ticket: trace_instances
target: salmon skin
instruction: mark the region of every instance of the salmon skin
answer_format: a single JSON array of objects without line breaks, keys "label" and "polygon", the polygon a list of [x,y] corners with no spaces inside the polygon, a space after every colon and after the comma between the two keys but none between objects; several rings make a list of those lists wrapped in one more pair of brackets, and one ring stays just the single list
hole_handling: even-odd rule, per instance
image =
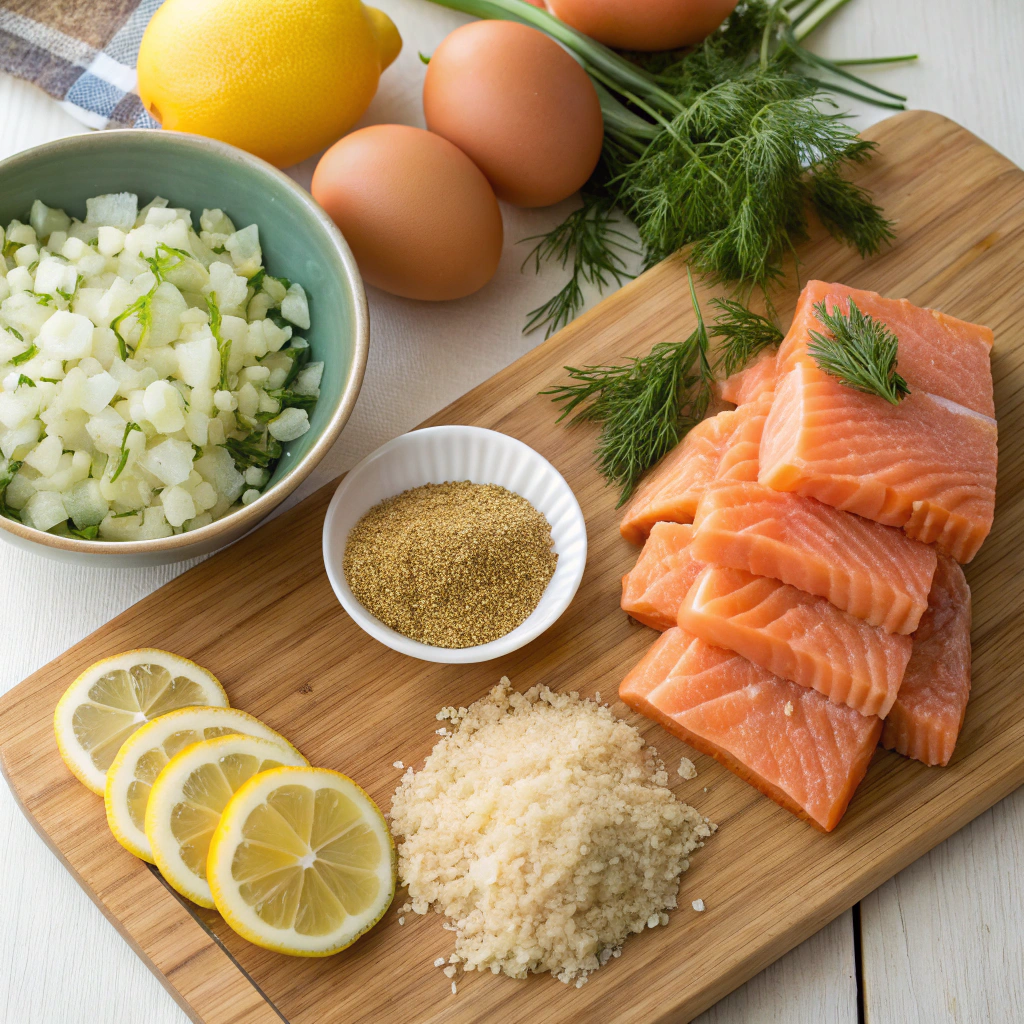
[{"label": "salmon skin", "polygon": [[737,410],[726,410],[699,423],[688,432],[682,441],[653,468],[632,499],[620,524],[620,534],[633,544],[643,544],[655,523],[661,521],[688,523],[692,521],[697,504],[707,485],[714,476],[723,452],[741,416]]},{"label": "salmon skin", "polygon": [[926,612],[914,637],[913,652],[896,700],[885,721],[881,741],[883,746],[930,765],[946,765],[952,755],[964,718],[971,688],[971,593],[962,570],[956,561],[940,556]]},{"label": "salmon skin", "polygon": [[776,349],[772,348],[761,352],[753,362],[729,376],[715,385],[718,395],[722,400],[738,406],[754,401],[773,391],[778,374]]},{"label": "salmon skin", "polygon": [[863,715],[885,717],[895,700],[912,650],[912,638],[885,632],[834,607],[831,603],[780,581],[710,564],[700,572],[679,608],[678,626],[709,643],[732,650],[766,670],[802,686],[815,689],[834,702],[844,704]]},{"label": "salmon skin", "polygon": [[936,396],[916,390],[894,407],[877,396],[859,393],[813,367],[800,362],[779,381],[762,436],[758,482],[773,489],[798,493],[889,526],[901,527],[908,535],[965,564],[973,558],[991,529],[994,510],[997,460],[997,429],[995,420]]},{"label": "salmon skin", "polygon": [[828,312],[837,308],[845,314],[852,299],[860,310],[889,327],[898,337],[898,369],[912,392],[919,390],[942,397],[991,418],[995,416],[991,366],[992,332],[989,328],[957,319],[933,310],[916,306],[904,299],[885,298],[875,292],[855,289],[841,284],[811,280],[801,293],[791,327],[779,349],[778,372],[781,377],[801,361],[815,366],[807,349],[811,331],[826,333],[815,314],[814,306],[823,301]]},{"label": "salmon skin", "polygon": [[772,490],[757,483],[761,434],[771,404],[763,404],[763,415],[753,416],[735,432],[716,475],[697,506],[690,550],[695,559],[774,578],[829,601],[836,607],[889,632],[912,634],[925,610],[936,563],[935,551],[890,527],[833,508],[812,498]]},{"label": "salmon skin", "polygon": [[633,569],[623,577],[621,607],[629,615],[648,626],[662,631],[676,625],[678,610],[683,598],[703,566],[692,559],[689,549],[692,525],[661,522],[654,525]]},{"label": "salmon skin", "polygon": [[654,720],[689,745],[715,759],[787,810],[827,833],[836,827],[866,772],[883,723],[825,699],[820,693],[777,677],[732,652],[710,645],[679,628],[667,630],[620,685],[619,698],[630,708]]}]

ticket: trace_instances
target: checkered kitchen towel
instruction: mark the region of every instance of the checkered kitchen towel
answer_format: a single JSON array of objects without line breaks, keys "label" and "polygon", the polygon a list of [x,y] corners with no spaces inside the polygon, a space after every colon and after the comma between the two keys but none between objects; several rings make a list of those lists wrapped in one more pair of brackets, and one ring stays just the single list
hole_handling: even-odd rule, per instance
[{"label": "checkered kitchen towel", "polygon": [[144,109],[137,94],[136,59],[144,29],[163,0],[0,0],[0,70],[34,83],[56,99],[71,114],[91,128],[160,127]]}]

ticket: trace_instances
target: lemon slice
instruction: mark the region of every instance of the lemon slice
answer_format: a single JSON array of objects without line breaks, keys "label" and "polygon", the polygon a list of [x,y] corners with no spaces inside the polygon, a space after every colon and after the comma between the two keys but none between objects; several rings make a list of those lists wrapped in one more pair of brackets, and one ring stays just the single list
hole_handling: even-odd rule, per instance
[{"label": "lemon slice", "polygon": [[162,650],[142,649],[127,652],[101,660],[88,668],[71,684],[58,703],[54,715],[54,725],[58,749],[67,766],[83,784],[100,796],[104,794],[106,772],[126,738],[148,721],[172,710],[193,705],[228,706],[228,698],[221,685],[212,674],[190,660]]},{"label": "lemon slice", "polygon": [[257,773],[284,765],[303,766],[309,764],[293,746],[283,742],[239,734],[232,734],[195,743],[171,758],[152,786],[145,812],[145,833],[150,845],[154,862],[167,882],[183,896],[204,907],[213,908],[214,902],[206,877],[209,844],[222,812],[235,791]]},{"label": "lemon slice", "polygon": [[264,738],[291,747],[287,740],[252,716],[238,709],[219,707],[190,707],[167,713],[142,726],[125,741],[107,772],[104,796],[108,823],[117,841],[136,856],[153,864],[151,847],[145,833],[145,812],[152,786],[160,772],[175,755],[194,743],[236,733]]},{"label": "lemon slice", "polygon": [[229,925],[247,940],[273,951],[301,956],[327,956],[347,947],[379,921],[392,901],[396,882],[394,845],[382,814],[370,797],[347,776],[323,768],[279,768],[252,778],[240,788],[225,809],[210,846],[207,871],[216,906]]}]

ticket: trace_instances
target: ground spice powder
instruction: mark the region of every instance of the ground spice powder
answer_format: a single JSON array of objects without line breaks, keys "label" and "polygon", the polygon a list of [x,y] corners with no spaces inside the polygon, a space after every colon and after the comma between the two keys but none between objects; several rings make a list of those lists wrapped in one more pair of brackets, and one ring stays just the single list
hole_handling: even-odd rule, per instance
[{"label": "ground spice powder", "polygon": [[354,596],[371,614],[406,637],[438,647],[463,648],[490,642],[511,632],[533,612],[554,572],[557,560],[547,519],[524,498],[498,485],[456,481],[413,488],[382,502],[365,514],[349,533],[344,556],[344,573]]}]

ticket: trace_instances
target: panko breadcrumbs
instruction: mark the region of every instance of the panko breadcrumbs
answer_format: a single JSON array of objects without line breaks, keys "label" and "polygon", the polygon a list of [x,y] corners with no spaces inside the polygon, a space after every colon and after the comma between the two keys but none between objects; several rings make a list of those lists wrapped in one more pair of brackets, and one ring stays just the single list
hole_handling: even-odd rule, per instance
[{"label": "panko breadcrumbs", "polygon": [[520,695],[506,679],[467,709],[444,708],[438,716],[454,728],[438,742],[418,773],[408,768],[392,800],[391,823],[398,845],[399,873],[412,901],[401,909],[425,914],[431,905],[450,919],[443,926],[455,932],[455,950],[448,963],[523,979],[530,972],[550,972],[562,982],[582,985],[588,974],[619,955],[627,935],[668,923],[667,909],[676,908],[680,874],[689,867],[688,857],[716,827],[666,789],[668,774],[634,728],[595,702],[537,686]]}]

